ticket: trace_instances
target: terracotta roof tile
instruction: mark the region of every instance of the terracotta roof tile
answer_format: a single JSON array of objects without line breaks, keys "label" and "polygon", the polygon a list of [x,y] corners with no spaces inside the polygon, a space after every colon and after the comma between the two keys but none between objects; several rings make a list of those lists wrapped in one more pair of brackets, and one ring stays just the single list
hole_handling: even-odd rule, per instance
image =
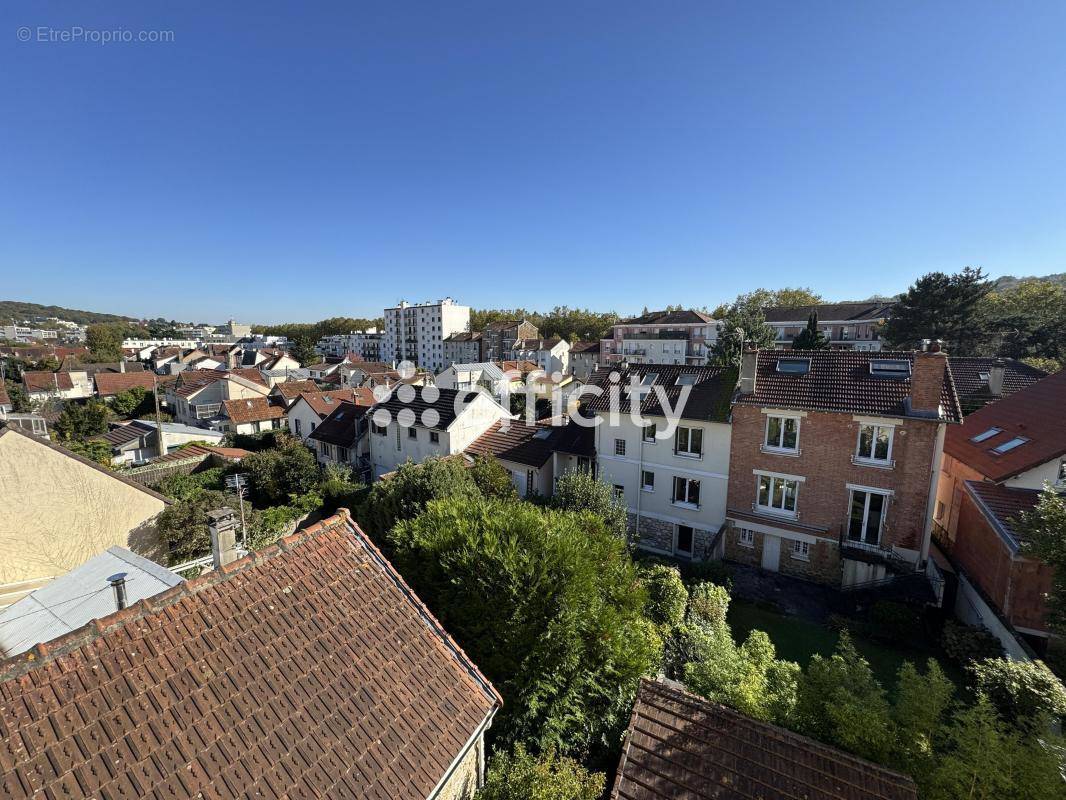
[{"label": "terracotta roof tile", "polygon": [[0,664],[0,713],[6,741],[20,746],[0,748],[0,786],[5,797],[68,796],[181,798],[248,796],[299,798],[342,797],[425,799],[501,701],[497,693],[362,532],[343,513],[223,568],[184,583]]},{"label": "terracotta roof tile", "polygon": [[[610,375],[619,374],[618,388],[619,408],[622,414],[628,415],[630,411],[630,393],[628,389],[632,377],[636,376],[639,382],[651,375],[656,376],[652,387],[658,386],[664,391],[670,406],[677,409],[681,394],[687,387],[689,391],[687,400],[679,410],[681,418],[704,421],[728,422],[731,400],[736,384],[736,371],[728,368],[673,365],[636,364],[626,367],[599,368],[589,379],[589,384],[604,388],[603,394],[588,401],[586,408],[591,411],[610,411],[611,397],[608,390],[611,385]],[[656,392],[652,389],[641,393],[641,415],[665,416]],[[690,386],[679,384],[679,380],[694,380]]]},{"label": "terracotta roof tile", "polygon": [[551,457],[553,451],[550,441],[554,430],[551,426],[543,424],[527,425],[516,420],[510,420],[508,427],[504,430],[504,421],[500,420],[468,446],[465,451],[469,456],[489,456],[538,468],[542,467]]},{"label": "terracotta roof tile", "polygon": [[150,390],[155,386],[155,373],[141,371],[123,373],[101,372],[95,376],[96,393],[100,396],[112,396],[135,387],[140,387]]},{"label": "terracotta roof tile", "polygon": [[73,382],[69,372],[31,371],[22,373],[22,381],[27,392],[53,392],[73,389]]},{"label": "terracotta roof tile", "polygon": [[311,408],[315,413],[324,418],[334,410],[339,402],[344,401],[354,402],[359,405],[368,406],[373,405],[376,401],[372,390],[364,387],[323,391],[314,391],[304,392],[299,395]]},{"label": "terracotta roof tile", "polygon": [[263,376],[259,368],[255,367],[239,368],[230,370],[230,373],[263,386],[267,386],[267,381]]},{"label": "terracotta roof tile", "polygon": [[0,405],[11,405],[11,401],[7,391],[6,387],[2,381],[0,381]]},{"label": "terracotta roof tile", "polygon": [[274,386],[273,391],[280,395],[288,401],[294,400],[301,392],[313,392],[317,391],[317,386],[314,381],[307,379],[305,380],[292,380],[279,383]]},{"label": "terracotta roof tile", "polygon": [[749,718],[661,681],[643,679],[641,683],[611,795],[612,800],[652,800],[683,797],[689,800],[908,800],[917,800],[917,786],[909,777],[779,727]]},{"label": "terracotta roof tile", "polygon": [[285,406],[280,402],[272,402],[272,398],[264,397],[249,398],[226,400],[222,403],[225,414],[234,424],[239,424],[278,419],[285,417]]},{"label": "terracotta roof tile", "polygon": [[[999,359],[988,357],[948,357],[960,402],[965,413],[971,413],[988,404],[1026,388],[1047,375],[1045,372],[1013,359]],[[993,366],[997,361],[1001,362],[1004,370],[1001,394],[997,396],[992,395],[989,388],[989,375]]]},{"label": "terracotta roof tile", "polygon": [[1034,489],[1009,487],[986,481],[964,481],[967,489],[977,502],[977,506],[1012,548],[1017,553],[1024,538],[1019,536],[1014,520],[1021,513],[1032,509],[1039,501],[1041,492]]}]

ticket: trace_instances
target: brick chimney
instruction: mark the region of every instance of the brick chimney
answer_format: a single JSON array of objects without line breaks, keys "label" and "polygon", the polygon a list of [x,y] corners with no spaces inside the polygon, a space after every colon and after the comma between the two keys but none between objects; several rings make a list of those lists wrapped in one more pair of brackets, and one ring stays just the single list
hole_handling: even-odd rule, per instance
[{"label": "brick chimney", "polygon": [[238,556],[236,545],[236,533],[238,521],[237,513],[229,507],[223,507],[217,510],[208,512],[208,524],[211,538],[214,569],[217,569],[236,560]]},{"label": "brick chimney", "polygon": [[989,371],[988,384],[989,392],[992,396],[999,397],[1003,395],[1003,388],[1005,372],[1005,362],[1001,359],[996,359],[990,367]]},{"label": "brick chimney", "polygon": [[757,367],[758,349],[745,349],[742,354],[741,361],[741,366],[738,386],[741,394],[752,394],[755,392]]},{"label": "brick chimney", "polygon": [[941,395],[947,361],[947,356],[942,347],[942,342],[932,342],[928,349],[915,353],[911,376],[910,411],[920,416],[939,416],[941,404]]}]

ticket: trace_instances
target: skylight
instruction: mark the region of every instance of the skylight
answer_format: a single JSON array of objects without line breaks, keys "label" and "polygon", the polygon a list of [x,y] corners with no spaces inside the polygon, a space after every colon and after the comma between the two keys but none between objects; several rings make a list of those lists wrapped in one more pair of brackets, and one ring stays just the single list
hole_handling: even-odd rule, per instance
[{"label": "skylight", "polygon": [[692,385],[696,384],[698,376],[694,373],[687,373],[679,375],[676,381],[676,386]]},{"label": "skylight", "polygon": [[1028,439],[1021,437],[1015,437],[1001,444],[996,447],[992,448],[992,452],[999,454],[1003,454],[1020,446],[1028,441]]},{"label": "skylight", "polygon": [[910,377],[911,369],[910,361],[899,359],[876,359],[870,361],[869,369],[871,375],[879,377],[900,378]]},{"label": "skylight", "polygon": [[640,385],[645,386],[650,386],[654,384],[658,377],[658,373],[648,373],[643,376]]},{"label": "skylight", "polygon": [[808,358],[780,358],[777,362],[777,371],[781,373],[794,374],[807,374],[810,369],[811,360]]},{"label": "skylight", "polygon": [[971,438],[971,442],[978,443],[985,441],[1002,432],[1002,430],[996,427],[993,427]]},{"label": "skylight", "polygon": [[552,432],[550,429],[542,429],[533,434],[535,439],[543,440],[548,438]]}]

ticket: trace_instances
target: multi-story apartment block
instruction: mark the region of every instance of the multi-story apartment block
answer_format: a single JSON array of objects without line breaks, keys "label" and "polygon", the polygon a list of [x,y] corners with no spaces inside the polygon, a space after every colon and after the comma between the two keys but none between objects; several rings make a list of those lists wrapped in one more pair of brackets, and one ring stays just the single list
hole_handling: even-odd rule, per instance
[{"label": "multi-story apartment block", "polygon": [[481,361],[481,344],[482,332],[459,332],[451,335],[444,340],[444,358],[447,367],[457,363],[472,363]]},{"label": "multi-story apartment block", "polygon": [[452,298],[445,298],[439,302],[414,305],[402,300],[397,307],[384,309],[385,326],[380,358],[387,363],[411,362],[434,373],[438,373],[446,367],[443,342],[453,334],[470,330],[470,307],[456,304]]},{"label": "multi-story apartment block", "polygon": [[[736,370],[668,365],[630,365],[625,368],[602,368],[590,380],[604,392],[590,400],[585,409],[601,419],[595,430],[596,460],[600,478],[613,486],[628,508],[630,525],[644,550],[703,561],[721,555],[719,532],[725,522],[731,436],[729,420],[730,402],[736,383]],[[630,417],[632,394],[640,394],[639,409],[648,426],[639,426]],[[617,421],[611,425],[612,391],[617,398]],[[620,380],[611,382],[611,373],[620,373]],[[659,394],[664,394],[668,409],[664,409]],[[638,388],[630,388],[635,377]]]},{"label": "multi-story apartment block", "polygon": [[702,366],[706,364],[709,350],[717,340],[718,328],[715,320],[707,314],[692,310],[651,312],[613,326],[609,337],[601,340],[600,353],[603,364],[629,363]]},{"label": "multi-story apartment block", "polygon": [[802,356],[773,350],[745,352],[732,413],[732,440],[725,549],[725,558],[836,586],[858,586],[911,574],[924,567],[929,553],[933,498],[947,425],[960,422],[961,413],[945,355],[940,352],[867,352],[839,350],[805,351]]},{"label": "multi-story apartment block", "polygon": [[473,360],[490,361],[498,361],[511,358],[510,354],[516,342],[520,340],[540,339],[538,327],[524,319],[520,320],[500,321],[487,324],[481,336],[481,358]]},{"label": "multi-story apartment block", "polygon": [[352,331],[347,334],[340,334],[323,337],[318,341],[316,348],[322,356],[340,358],[350,354],[355,354],[367,361],[381,361],[381,346],[383,335],[377,328],[371,327],[364,331]]},{"label": "multi-story apartment block", "polygon": [[791,347],[791,342],[807,325],[811,314],[817,314],[818,327],[829,341],[830,347],[872,351],[879,351],[883,347],[878,331],[887,319],[894,303],[890,301],[867,301],[814,305],[788,308],[772,307],[764,310],[766,323],[777,332],[777,347]]}]

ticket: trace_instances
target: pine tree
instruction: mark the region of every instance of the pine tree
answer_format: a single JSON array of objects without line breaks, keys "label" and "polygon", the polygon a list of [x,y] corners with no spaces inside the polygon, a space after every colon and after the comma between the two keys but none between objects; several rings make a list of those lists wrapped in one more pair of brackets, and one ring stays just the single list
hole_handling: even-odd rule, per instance
[{"label": "pine tree", "polygon": [[795,350],[819,350],[829,348],[829,341],[825,336],[818,328],[818,319],[817,312],[814,312],[809,316],[806,328],[798,335],[794,339],[792,347]]}]

